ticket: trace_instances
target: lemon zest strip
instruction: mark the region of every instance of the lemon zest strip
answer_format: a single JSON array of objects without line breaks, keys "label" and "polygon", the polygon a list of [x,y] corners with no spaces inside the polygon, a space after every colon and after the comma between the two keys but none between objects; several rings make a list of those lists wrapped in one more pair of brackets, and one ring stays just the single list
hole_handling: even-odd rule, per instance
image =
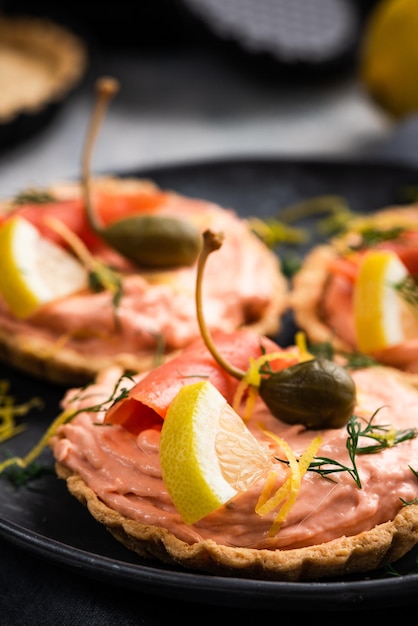
[{"label": "lemon zest strip", "polygon": [[284,482],[279,489],[275,492],[273,496],[270,495],[273,489],[274,483],[273,478],[277,479],[277,473],[271,470],[265,484],[256,506],[255,512],[261,516],[263,516],[269,513],[277,507],[283,501],[289,496],[291,488],[291,474]]},{"label": "lemon zest strip", "polygon": [[39,441],[24,458],[16,456],[8,459],[0,464],[0,473],[10,466],[17,465],[22,468],[28,467],[35,459],[39,457],[48,444],[49,439],[54,435],[59,426],[70,420],[75,415],[75,410],[67,409],[60,414],[52,423]]},{"label": "lemon zest strip", "polygon": [[[255,511],[261,515],[260,511],[269,498],[274,486],[277,477],[277,473],[273,470],[270,470],[265,481],[264,485],[258,500]],[[288,483],[286,482],[281,486],[283,487]]]},{"label": "lemon zest strip", "polygon": [[232,405],[234,410],[239,414],[242,400],[245,393],[248,387],[248,395],[242,417],[244,421],[249,421],[258,395],[258,391],[261,381],[261,369],[264,364],[273,360],[291,360],[296,358],[299,362],[313,359],[315,357],[308,351],[306,339],[306,334],[302,331],[298,331],[295,336],[295,345],[298,351],[277,351],[262,355],[256,359],[250,356],[248,369],[240,381],[235,392]]},{"label": "lemon zest strip", "polygon": [[32,398],[28,402],[17,405],[14,402],[13,397],[7,394],[9,387],[9,382],[5,380],[0,380],[0,444],[11,438],[23,432],[26,428],[25,424],[17,425],[15,421],[15,416],[22,416],[28,413],[33,408],[42,407],[43,403],[41,399],[37,397]]},{"label": "lemon zest strip", "polygon": [[397,431],[392,425],[387,432],[376,434],[374,434],[374,438],[379,441],[385,441],[387,446],[389,447],[393,447],[395,445],[396,441]]},{"label": "lemon zest strip", "polygon": [[290,474],[286,480],[272,496],[269,496],[273,488],[274,480],[273,472],[271,472],[266,481],[255,510],[260,516],[266,515],[282,504],[276,517],[268,533],[270,537],[276,535],[289,512],[293,506],[299,493],[302,478],[316,454],[322,442],[322,437],[319,435],[313,439],[298,461],[293,451],[285,440],[268,431],[265,432],[282,447],[285,453],[289,463]]},{"label": "lemon zest strip", "polygon": [[240,415],[240,406],[244,395],[248,388],[248,396],[244,410],[243,419],[246,422],[250,417],[258,394],[258,390],[261,382],[260,368],[266,363],[273,360],[286,360],[299,359],[299,354],[294,351],[276,351],[261,356],[256,359],[250,356],[250,364],[245,374],[240,381],[234,394],[232,405],[233,409]]},{"label": "lemon zest strip", "polygon": [[320,446],[322,442],[322,436],[318,435],[311,441],[308,447],[302,455],[299,460],[299,468],[302,476],[305,474],[317,453]]},{"label": "lemon zest strip", "polygon": [[315,357],[308,350],[307,346],[306,335],[303,331],[298,331],[295,336],[295,345],[298,347],[300,355],[299,356],[300,361],[312,360]]},{"label": "lemon zest strip", "polygon": [[290,474],[283,485],[278,490],[278,491],[265,502],[262,507],[257,507],[256,511],[261,515],[264,515],[270,512],[278,506],[279,502],[284,499],[281,496],[282,491],[287,491],[284,488],[288,482],[291,494],[296,488],[298,490],[300,479],[300,473],[298,463],[295,454],[289,445],[285,440],[269,431],[266,433],[278,443],[285,453],[286,456],[289,463]]}]

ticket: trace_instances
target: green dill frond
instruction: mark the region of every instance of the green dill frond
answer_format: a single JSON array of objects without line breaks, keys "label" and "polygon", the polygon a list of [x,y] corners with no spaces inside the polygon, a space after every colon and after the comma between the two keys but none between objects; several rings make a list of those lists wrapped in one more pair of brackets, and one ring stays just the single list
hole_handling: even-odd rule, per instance
[{"label": "green dill frond", "polygon": [[318,342],[314,343],[309,343],[308,347],[308,351],[314,356],[318,358],[324,358],[330,360],[334,360],[335,354],[335,350],[330,342]]},{"label": "green dill frond", "polygon": [[336,350],[330,342],[319,342],[315,343],[310,343],[308,349],[311,354],[318,358],[325,358],[329,360],[335,360],[336,355],[343,358],[345,363],[345,367],[352,370],[377,366],[379,362],[374,358],[359,352],[347,352],[340,350]]},{"label": "green dill frond", "polygon": [[89,286],[91,290],[96,293],[103,291],[108,291],[112,296],[112,305],[114,309],[115,316],[115,327],[119,328],[120,323],[117,314],[118,309],[123,293],[123,284],[121,276],[111,268],[102,262],[95,259],[88,273]]},{"label": "green dill frond", "polygon": [[267,218],[263,219],[256,217],[251,217],[246,220],[253,233],[271,249],[280,244],[289,244],[298,245],[306,242],[308,238],[307,230],[294,228],[287,225],[282,221],[275,218]]},{"label": "green dill frond", "polygon": [[413,276],[407,275],[403,280],[397,283],[393,284],[393,287],[404,301],[413,306],[417,306],[418,302],[418,285],[416,281]]},{"label": "green dill frond", "polygon": [[410,465],[408,466],[409,468],[417,479],[418,479],[418,470],[413,469]]},{"label": "green dill frond", "polygon": [[[362,454],[374,454],[399,444],[404,441],[416,438],[418,435],[418,429],[406,429],[397,431],[391,425],[377,425],[372,422],[378,412],[378,409],[371,417],[369,421],[365,422],[353,415],[348,423],[346,427],[348,436],[346,442],[346,446],[352,466],[350,467],[345,465],[336,460],[325,457],[316,457],[310,465],[308,471],[314,471],[326,478],[330,479],[331,474],[346,471],[353,479],[359,488],[361,488],[361,482],[356,463],[356,456]],[[368,438],[376,442],[372,445],[360,446],[359,442],[361,438]]]},{"label": "green dill frond", "polygon": [[402,498],[400,498],[401,502],[402,502],[403,506],[408,506],[418,504],[418,497],[412,500],[408,501]]},{"label": "green dill frond", "polygon": [[15,419],[25,415],[33,409],[41,409],[45,406],[41,398],[37,397],[32,398],[24,403],[16,404],[15,398],[8,393],[10,384],[8,380],[0,380],[0,443],[4,442],[9,439],[23,432],[27,427],[23,424],[18,424]]},{"label": "green dill frond", "polygon": [[346,367],[353,370],[358,369],[374,367],[379,365],[378,361],[374,358],[368,355],[362,353],[356,352],[351,353],[340,353],[345,357],[346,361]]},{"label": "green dill frond", "polygon": [[31,491],[36,491],[32,485],[33,481],[37,480],[47,475],[55,476],[55,472],[53,466],[37,463],[35,462],[25,467],[21,467],[17,465],[11,465],[3,472],[2,476],[6,479],[17,489],[24,487]]},{"label": "green dill frond", "polygon": [[55,196],[49,192],[44,190],[33,188],[29,188],[24,190],[15,196],[12,201],[12,205],[18,206],[28,204],[47,204],[56,201]]},{"label": "green dill frond", "polygon": [[[127,379],[134,382],[133,373],[129,372],[124,372],[119,378],[115,384],[111,394],[103,401],[92,405],[88,407],[83,406],[81,409],[69,413],[69,419],[66,421],[71,421],[78,413],[83,412],[97,413],[106,410],[119,401],[127,397],[129,393],[129,388],[122,386],[124,380]],[[78,401],[82,398],[84,400],[88,397],[85,393],[86,389],[88,389],[88,385],[80,389],[80,390],[71,400],[72,404]]]},{"label": "green dill frond", "polygon": [[357,251],[372,248],[383,242],[398,240],[407,229],[403,226],[398,226],[387,229],[381,229],[369,226],[358,229],[358,233],[360,234],[361,238],[358,244],[350,246],[350,250]]},{"label": "green dill frond", "polygon": [[300,254],[293,252],[291,253],[285,253],[280,255],[281,270],[283,274],[286,278],[290,279],[300,270],[302,266],[303,260]]}]

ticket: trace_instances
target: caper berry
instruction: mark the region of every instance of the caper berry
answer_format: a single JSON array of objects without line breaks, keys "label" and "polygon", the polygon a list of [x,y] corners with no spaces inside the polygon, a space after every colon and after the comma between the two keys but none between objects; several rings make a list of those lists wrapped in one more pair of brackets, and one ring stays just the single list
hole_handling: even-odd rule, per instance
[{"label": "caper berry", "polygon": [[164,269],[192,265],[197,259],[201,246],[201,235],[197,228],[191,223],[179,218],[160,215],[136,215],[120,220],[108,226],[104,225],[95,213],[92,206],[90,164],[91,154],[97,131],[105,109],[109,101],[119,89],[118,81],[110,77],[103,77],[97,83],[97,99],[87,137],[82,162],[82,172],[84,195],[88,222],[93,231],[106,243],[122,255],[137,265],[147,268]]},{"label": "caper berry", "polygon": [[157,215],[140,215],[120,220],[106,227],[96,230],[97,234],[111,247],[139,266],[150,268],[168,268],[192,265],[196,260],[201,247],[201,235],[196,227],[188,221],[173,217]]},{"label": "caper berry", "polygon": [[273,374],[261,381],[259,392],[266,405],[276,417],[289,424],[302,424],[309,429],[338,428],[346,425],[352,415],[356,399],[356,390],[354,381],[345,368],[329,360],[321,358],[317,358],[301,362]]}]

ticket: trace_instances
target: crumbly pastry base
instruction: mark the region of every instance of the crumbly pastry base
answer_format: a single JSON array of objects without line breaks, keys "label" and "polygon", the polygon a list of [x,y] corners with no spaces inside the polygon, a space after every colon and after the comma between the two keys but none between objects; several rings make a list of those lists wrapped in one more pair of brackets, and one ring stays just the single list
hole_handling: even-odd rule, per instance
[{"label": "crumbly pastry base", "polygon": [[163,528],[144,524],[126,518],[104,504],[79,476],[57,461],[56,470],[58,477],[66,481],[69,492],[88,509],[91,515],[109,531],[116,540],[145,559],[157,560],[191,570],[219,575],[265,580],[297,582],[322,580],[354,574],[365,574],[398,560],[413,548],[418,542],[418,505],[404,506],[393,520],[379,525],[369,531],[350,537],[345,536],[323,544],[289,550],[261,550],[220,545],[208,539],[191,545],[180,540]]},{"label": "crumbly pastry base", "polygon": [[[113,365],[120,365],[123,369],[139,372],[148,370],[155,366],[156,350],[136,354],[122,353],[115,356],[84,354],[63,346],[57,349],[55,343],[36,336],[32,337],[18,333],[12,334],[6,332],[0,327],[0,361],[12,366],[39,379],[67,386],[80,386],[92,381],[98,372]],[[279,332],[282,314],[287,307],[288,280],[281,273],[278,261],[276,273],[271,272],[272,290],[272,298],[262,317],[250,324],[243,326],[262,335],[274,336]],[[159,188],[151,181],[129,178],[123,179],[109,176],[93,179],[92,188],[99,188],[110,194],[147,192],[151,193]],[[67,200],[80,197],[82,192],[79,182],[64,181],[51,184],[46,190],[62,200]],[[13,207],[11,200],[5,200],[0,203],[0,213],[7,214]],[[272,252],[266,248],[266,268],[272,268]],[[165,361],[171,358],[177,353],[173,351],[165,356]]]},{"label": "crumbly pastry base", "polygon": [[[138,354],[121,353],[111,356],[89,354],[89,356],[61,346],[58,351],[54,344],[41,338],[15,335],[4,332],[0,327],[0,361],[30,375],[42,380],[65,386],[81,386],[92,381],[99,372],[113,366],[119,366],[126,371],[142,372],[152,369],[155,365],[157,355],[155,351]],[[280,316],[280,309],[276,311],[272,305],[269,311],[271,315],[271,320],[268,315],[256,324],[244,327],[253,329],[261,335],[274,335],[277,331],[277,322]],[[178,351],[172,351],[161,358],[160,362],[166,361],[174,357]]]},{"label": "crumbly pastry base", "polygon": [[[8,334],[0,329],[0,361],[38,379],[65,386],[81,386],[93,380],[98,372],[112,366],[118,366],[127,371],[134,371],[139,372],[151,369],[155,364],[155,353],[136,355],[125,353],[112,356],[85,355],[72,350],[61,347],[57,351],[52,344],[37,337],[32,337]],[[173,352],[165,358],[171,358],[176,354]]]},{"label": "crumbly pastry base", "polygon": [[293,279],[293,288],[289,296],[290,305],[297,325],[304,330],[312,343],[330,343],[336,350],[350,351],[351,347],[341,340],[323,320],[321,314],[321,303],[329,275],[327,268],[330,261],[338,255],[332,245],[322,245],[315,248],[306,256],[302,267]]}]

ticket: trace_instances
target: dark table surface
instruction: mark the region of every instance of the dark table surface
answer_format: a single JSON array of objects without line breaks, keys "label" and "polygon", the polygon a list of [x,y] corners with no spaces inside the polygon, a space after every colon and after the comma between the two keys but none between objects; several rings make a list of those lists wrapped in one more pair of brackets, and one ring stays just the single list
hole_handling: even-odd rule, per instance
[{"label": "dark table surface", "polygon": [[164,626],[174,622],[188,625],[201,622],[225,624],[256,620],[264,623],[296,619],[305,619],[314,624],[324,623],[351,624],[359,619],[362,624],[385,620],[396,620],[402,615],[403,623],[411,623],[416,614],[418,602],[403,602],[397,606],[381,608],[377,600],[375,606],[364,609],[358,606],[352,609],[346,607],[330,611],[324,602],[324,610],[303,610],[303,595],[293,610],[283,609],[279,595],[276,608],[255,609],[196,602],[191,598],[188,602],[151,595],[138,590],[120,588],[119,586],[91,579],[82,572],[75,574],[19,549],[0,539],[0,551],[1,565],[0,580],[2,591],[0,598],[0,624],[7,626],[16,625],[29,626],[42,625],[82,625],[86,624],[108,626],[129,626],[133,625]]},{"label": "dark table surface", "polygon": [[[248,57],[221,45],[199,30],[184,16],[176,24],[171,8],[168,13],[171,23],[152,37],[143,21],[134,29],[129,19],[127,3],[122,2],[113,31],[108,21],[100,32],[93,28],[94,19],[85,24],[61,3],[62,18],[69,15],[91,47],[91,64],[84,82],[49,122],[35,134],[0,150],[0,196],[12,195],[24,187],[46,184],[54,180],[78,177],[81,151],[91,105],[95,79],[104,74],[116,76],[121,81],[121,91],[109,109],[94,159],[94,171],[124,172],[154,166],[215,159],[266,157],[301,160],[311,158],[369,160],[418,166],[418,121],[413,117],[396,123],[371,102],[356,77],[355,66],[337,69],[326,76],[313,72],[289,80],[281,69],[271,66],[265,72]],[[315,622],[330,620],[334,623],[398,618],[416,615],[418,604],[413,595],[381,607],[378,598],[374,605],[332,608],[333,602],[305,608],[303,595],[293,608],[283,607],[279,594],[276,606],[251,608],[204,602],[192,593],[188,599],[171,597],[124,586],[110,580],[101,580],[80,568],[76,571],[16,543],[7,533],[0,537],[0,625],[72,624],[165,625],[174,621],[189,624],[202,620],[226,622],[252,619],[264,622],[301,616]],[[160,17],[150,13],[148,26],[155,28]],[[87,16],[91,17],[93,3],[86,2]],[[40,12],[46,3],[38,3]]]}]

